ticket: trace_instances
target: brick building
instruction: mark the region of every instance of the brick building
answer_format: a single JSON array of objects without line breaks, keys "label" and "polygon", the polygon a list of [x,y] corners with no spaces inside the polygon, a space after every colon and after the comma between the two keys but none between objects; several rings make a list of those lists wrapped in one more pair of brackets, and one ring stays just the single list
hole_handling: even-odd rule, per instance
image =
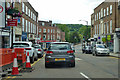
[{"label": "brick building", "polygon": [[[13,42],[16,41],[33,41],[34,42],[35,41],[35,37],[37,37],[37,31],[38,17],[38,12],[36,11],[35,10],[31,5],[29,2],[22,2],[22,0],[17,0],[19,1],[16,0],[16,2],[6,2],[6,8],[12,7],[13,5],[13,8],[17,8],[20,13],[22,13],[22,17],[14,17],[12,18],[14,19],[18,19],[18,26],[13,28]],[[10,19],[13,17],[11,15],[6,15],[6,20]]]},{"label": "brick building", "polygon": [[[38,21],[38,37],[40,41],[51,41],[49,42],[58,41],[65,41],[65,36],[64,32],[61,31],[56,25],[57,24],[52,24],[52,21]],[[63,34],[63,35],[62,36],[62,34]]]},{"label": "brick building", "polygon": [[103,2],[94,9],[94,13],[91,15],[91,27],[92,25],[91,30],[91,37],[96,38],[97,38],[97,42],[101,42],[104,43],[109,47],[112,52],[117,52],[120,50],[116,49],[116,46],[120,47],[118,46],[120,45],[116,44],[120,42],[116,40],[117,36],[116,38],[116,32],[115,34],[116,28],[120,27],[118,26],[119,20],[118,22],[118,17],[120,14],[118,14],[118,2],[104,2],[106,1]]}]

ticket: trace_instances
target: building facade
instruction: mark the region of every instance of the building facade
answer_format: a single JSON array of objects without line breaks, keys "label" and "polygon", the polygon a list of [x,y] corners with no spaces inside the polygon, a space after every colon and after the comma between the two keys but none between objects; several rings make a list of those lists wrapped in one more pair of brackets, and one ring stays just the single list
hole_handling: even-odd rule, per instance
[{"label": "building facade", "polygon": [[97,38],[97,42],[100,42],[106,44],[109,48],[111,52],[119,52],[119,48],[116,48],[116,46],[118,47],[120,46],[116,43],[119,43],[118,39],[117,41],[116,32],[116,28],[120,27],[118,25],[119,21],[118,20],[118,14],[119,16],[118,11],[118,2],[102,2],[101,4],[94,9],[94,12],[91,16],[91,24],[92,22],[91,27],[92,25],[91,30],[91,37],[96,38]]},{"label": "building facade", "polygon": [[[18,25],[15,27],[13,27],[13,43],[15,41],[30,41],[34,42],[35,41],[35,37],[37,37],[37,30],[38,26],[37,28],[38,20],[38,12],[34,10],[34,9],[29,2],[25,1],[27,2],[22,2],[22,0],[19,0],[15,2],[14,1],[12,2],[6,2],[6,10],[10,8],[11,7],[15,8],[23,15],[20,17],[14,17],[10,15],[6,14],[6,27],[8,27],[10,30],[11,32],[11,28],[10,27],[12,26],[7,26],[7,21],[9,19],[17,19],[18,21]],[[12,35],[10,35],[10,41],[12,37],[11,37]],[[10,45],[11,47],[11,42]]]},{"label": "building facade", "polygon": [[[57,24],[52,24],[52,21],[38,21],[38,37],[41,43],[41,41],[44,41],[52,42],[57,41],[65,41],[65,36],[64,32],[61,31],[56,25]],[[62,34],[63,32],[63,36]]]}]

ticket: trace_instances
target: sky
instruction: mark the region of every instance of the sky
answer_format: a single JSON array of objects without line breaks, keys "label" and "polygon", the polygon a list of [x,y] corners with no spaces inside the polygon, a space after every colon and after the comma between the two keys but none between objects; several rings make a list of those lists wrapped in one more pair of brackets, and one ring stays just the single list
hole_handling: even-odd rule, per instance
[{"label": "sky", "polygon": [[[39,18],[38,19],[43,21],[47,21],[52,20],[53,23],[69,24],[82,24],[86,25],[87,23],[84,21],[88,21],[88,24],[91,25],[91,15],[94,11],[94,7],[95,9],[99,4],[103,2],[105,0],[28,0],[30,3],[39,14]],[[83,21],[78,21],[81,20]]]}]

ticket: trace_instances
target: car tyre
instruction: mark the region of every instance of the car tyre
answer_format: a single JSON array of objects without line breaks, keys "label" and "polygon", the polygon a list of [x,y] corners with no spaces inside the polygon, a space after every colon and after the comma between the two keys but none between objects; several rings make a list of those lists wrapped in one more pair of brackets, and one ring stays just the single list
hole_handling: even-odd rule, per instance
[{"label": "car tyre", "polygon": [[72,64],[71,62],[71,67],[75,67],[75,62],[73,62]]},{"label": "car tyre", "polygon": [[38,59],[38,55],[35,59],[36,62]]},{"label": "car tyre", "polygon": [[45,68],[50,68],[50,67],[46,62],[45,64]]},{"label": "car tyre", "polygon": [[30,63],[34,63],[34,56],[30,58]]}]

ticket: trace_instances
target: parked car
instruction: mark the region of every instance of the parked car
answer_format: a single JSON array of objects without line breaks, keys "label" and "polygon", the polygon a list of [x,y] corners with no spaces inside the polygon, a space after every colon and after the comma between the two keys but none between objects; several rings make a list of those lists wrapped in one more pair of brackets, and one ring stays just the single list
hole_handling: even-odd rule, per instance
[{"label": "parked car", "polygon": [[34,44],[34,48],[36,49],[38,57],[40,58],[43,57],[44,53],[43,48],[42,50],[41,45],[37,44]]},{"label": "parked car", "polygon": [[109,53],[110,53],[108,48],[103,44],[96,44],[93,49],[93,56],[96,55],[94,56],[101,55],[109,55]]},{"label": "parked car", "polygon": [[82,53],[85,53],[85,47],[86,46],[82,45]]},{"label": "parked car", "polygon": [[34,63],[34,60],[37,60],[38,58],[36,49],[34,48],[32,42],[27,42],[23,41],[25,42],[21,41],[17,41],[19,42],[14,42],[13,45],[14,48],[24,48],[26,51],[26,56],[28,51],[29,52],[30,60],[31,63]]},{"label": "parked car", "polygon": [[49,67],[54,64],[67,64],[72,67],[75,67],[75,57],[74,52],[71,47],[71,45],[67,42],[52,42],[49,47],[46,54],[45,59],[45,66],[46,68]]},{"label": "parked car", "polygon": [[87,54],[88,53],[92,53],[92,51],[91,46],[85,46],[85,53]]}]

